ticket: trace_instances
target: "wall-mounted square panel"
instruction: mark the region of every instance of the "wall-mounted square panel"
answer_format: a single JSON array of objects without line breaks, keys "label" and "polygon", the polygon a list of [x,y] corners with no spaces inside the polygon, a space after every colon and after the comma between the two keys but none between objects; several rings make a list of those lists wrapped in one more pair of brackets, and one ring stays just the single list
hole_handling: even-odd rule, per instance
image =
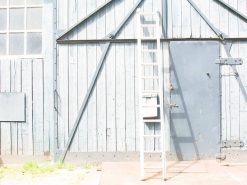
[{"label": "wall-mounted square panel", "polygon": [[25,94],[23,93],[0,93],[0,122],[25,122]]}]

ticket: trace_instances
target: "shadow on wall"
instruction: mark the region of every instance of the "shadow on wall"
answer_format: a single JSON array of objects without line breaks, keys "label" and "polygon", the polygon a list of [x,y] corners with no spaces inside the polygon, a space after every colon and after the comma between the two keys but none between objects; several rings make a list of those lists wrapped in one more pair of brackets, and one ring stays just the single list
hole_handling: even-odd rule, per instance
[{"label": "shadow on wall", "polygon": [[[182,106],[178,111],[176,108],[171,108],[170,115],[170,123],[171,141],[172,149],[174,146],[174,151],[171,151],[172,153],[175,152],[176,158],[181,161],[183,160],[187,160],[194,159],[198,160],[200,159],[199,152],[196,142],[195,134],[194,134],[191,122],[186,105],[181,87],[175,66],[173,60],[171,52],[169,50],[171,65],[171,78],[175,78],[173,80],[173,86],[177,87],[173,90],[172,89],[172,94],[176,94],[174,95],[177,96],[176,100],[180,100],[179,104]],[[190,154],[191,155],[186,154],[188,149]],[[179,132],[177,125],[180,124]],[[183,128],[182,132],[180,131],[181,127]],[[180,146],[183,145],[182,147]],[[183,150],[185,149],[186,151]]]}]

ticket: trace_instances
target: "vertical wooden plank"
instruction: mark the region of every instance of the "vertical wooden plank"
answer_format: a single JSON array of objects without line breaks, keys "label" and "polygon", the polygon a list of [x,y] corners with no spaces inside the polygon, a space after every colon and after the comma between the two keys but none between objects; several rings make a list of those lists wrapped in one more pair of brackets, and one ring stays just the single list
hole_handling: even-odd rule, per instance
[{"label": "vertical wooden plank", "polygon": [[33,111],[32,113],[33,105],[33,94],[32,89],[33,81],[32,83],[33,78],[32,73],[33,75],[32,69],[33,71],[32,64],[32,60],[25,59],[27,60],[22,60],[22,93],[23,91],[26,95],[26,122],[22,124],[22,128],[23,148],[23,154],[26,155],[33,155]]},{"label": "vertical wooden plank", "polygon": [[[211,0],[202,0],[201,2],[201,6],[203,10],[203,11],[206,16],[210,21],[211,22],[212,22],[210,15],[211,11],[210,10],[210,6]],[[202,37],[204,37],[208,38],[213,37],[211,36],[215,34],[213,32],[211,29],[204,20],[203,22],[202,20],[202,34],[201,32]]]},{"label": "vertical wooden plank", "polygon": [[201,36],[200,33],[201,33],[201,29],[200,24],[201,24],[201,20],[200,16],[192,6],[191,8],[191,22],[192,36],[193,38],[197,38]]},{"label": "vertical wooden plank", "polygon": [[[97,151],[100,152],[106,152],[106,106],[107,108],[106,99],[106,69],[105,64],[100,74],[97,84],[97,112],[97,134],[98,146]],[[106,32],[106,17],[105,15],[106,11],[104,11],[98,15],[97,20],[97,38],[102,38],[105,36]],[[100,44],[102,45],[97,45],[97,64],[99,63],[102,53],[103,48],[104,50],[104,44]],[[100,0],[101,3],[102,0]],[[99,1],[96,2],[99,3]]]},{"label": "vertical wooden plank", "polygon": [[[78,73],[77,77],[78,81],[78,107],[80,107],[86,94],[87,90],[88,83],[87,80],[88,73],[87,71],[88,67],[87,66],[88,62],[87,55],[87,44],[83,44],[78,46]],[[81,152],[86,152],[88,147],[87,128],[88,123],[87,122],[87,109],[86,109],[79,125],[78,132],[78,141],[79,149],[77,149]],[[87,8],[86,3],[87,5],[87,0],[80,0],[82,1],[78,1],[78,11],[78,19],[82,19],[81,18],[86,16],[87,12]],[[78,38],[87,38],[87,24],[79,29],[78,30]]]},{"label": "vertical wooden plank", "polygon": [[135,145],[136,139],[139,140],[139,137],[136,138],[136,124],[140,124],[135,120],[135,49],[134,44],[126,44],[125,55],[125,61],[126,69],[125,73],[126,93],[126,137],[127,151],[135,151]]},{"label": "vertical wooden plank", "polygon": [[172,3],[172,12],[173,28],[173,37],[178,38],[182,37],[181,36],[182,30],[182,1],[180,0],[173,0]]},{"label": "vertical wooden plank", "polygon": [[[126,24],[123,29],[124,34],[123,37],[126,38],[136,38],[136,34],[137,34],[135,30],[136,30],[136,21],[137,15],[136,17],[136,12],[135,12],[130,19]],[[125,15],[125,17],[128,12],[130,8],[134,6],[135,0],[127,0],[129,1],[125,1],[124,9]]]},{"label": "vertical wooden plank", "polygon": [[[57,146],[59,150],[63,150],[66,141],[64,140],[68,137],[68,132],[66,124],[68,123],[68,115],[67,111],[68,103],[68,81],[67,77],[68,77],[67,65],[66,65],[68,61],[68,46],[66,45],[57,45],[57,80],[58,106],[59,104],[58,111],[58,124],[57,122],[58,141]],[[57,29],[61,32],[67,28],[68,28],[68,0],[60,0],[58,1],[57,2]]]},{"label": "vertical wooden plank", "polygon": [[44,102],[43,83],[43,71],[44,67],[43,65],[43,61],[39,59],[34,59],[33,62],[33,86],[32,84],[33,90],[33,140],[34,146],[33,151],[34,149],[34,155],[42,155],[43,153],[43,141],[44,129],[43,125],[44,121],[44,112],[43,105],[44,107],[43,100]]},{"label": "vertical wooden plank", "polygon": [[126,105],[125,106],[126,101],[126,97],[125,90],[126,92],[125,85],[125,48],[124,44],[116,44],[116,53],[117,51],[116,60],[116,108],[116,113],[117,137],[117,151],[121,151],[122,152],[126,150],[126,119],[126,109],[125,111]]},{"label": "vertical wooden plank", "polygon": [[[51,152],[54,151],[54,150],[56,146],[54,146],[54,140],[56,140],[54,133],[53,125],[52,125],[55,121],[53,115],[54,117],[53,111],[54,111],[53,107],[53,103],[50,102],[54,102],[53,84],[51,84],[51,81],[53,81],[53,68],[52,60],[42,60],[43,66],[44,67],[43,74],[43,89],[44,95],[43,104],[44,121],[43,125],[44,129],[43,138],[44,142],[43,145],[44,152],[48,154],[50,153],[52,156]],[[60,102],[60,98],[58,96],[58,102]]]},{"label": "vertical wooden plank", "polygon": [[[106,99],[107,105],[107,115],[106,113],[107,121],[106,131],[107,139],[107,152],[113,152],[117,150],[116,139],[117,138],[116,133],[116,102],[115,98],[116,84],[116,80],[115,75],[116,71],[116,65],[115,61],[116,57],[116,48],[115,44],[112,44],[109,51],[106,61],[106,93],[107,101]],[[115,27],[116,26],[115,21],[115,5],[114,3],[108,7],[106,11],[106,34],[107,34],[112,31]]]},{"label": "vertical wooden plank", "polygon": [[[200,19],[200,37],[204,38],[206,35],[206,31],[207,25],[203,19],[201,17]],[[201,11],[202,11],[205,16],[207,16],[205,11],[206,7],[205,8],[206,4],[206,1],[208,0],[199,0],[198,2],[197,0],[197,5]],[[198,15],[199,17],[199,14]]]},{"label": "vertical wooden plank", "polygon": [[[69,87],[69,133],[70,133],[72,128],[73,128],[78,111],[77,102],[77,83],[78,85],[77,78],[77,70],[78,66],[77,59],[77,48],[74,46],[69,46],[69,85],[68,83]],[[78,134],[77,131],[74,139],[70,148],[70,151],[76,151],[78,147]]]},{"label": "vertical wooden plank", "polygon": [[190,20],[191,21],[190,17],[191,13],[191,8],[189,3],[187,2],[189,1],[182,1],[181,4],[182,2],[181,8],[182,14],[181,12],[182,16],[182,26],[181,30],[182,34],[181,33],[182,37],[187,38],[191,37],[191,24]]},{"label": "vertical wooden plank", "polygon": [[[1,142],[2,138],[2,124],[4,123],[0,122],[0,152],[1,156],[3,152],[2,145],[2,140]],[[2,60],[0,60],[0,88],[0,92],[3,92],[1,91],[2,87],[1,88],[2,84],[2,74],[1,76],[2,72],[1,73],[2,69],[2,65],[1,67],[2,63]]]},{"label": "vertical wooden plank", "polygon": [[[77,80],[78,58],[77,52],[78,48],[77,45],[69,45],[69,134],[74,125],[78,111],[77,102],[78,95],[77,94],[77,84],[78,84]],[[72,1],[68,4],[69,18],[69,26],[74,25],[77,21],[77,14],[78,10],[77,9],[78,5],[78,1]],[[71,146],[70,149],[71,152],[74,152],[78,150],[78,132],[76,132]],[[78,38],[77,34],[77,30],[74,30],[71,34],[70,38],[74,39]]]},{"label": "vertical wooden plank", "polygon": [[[240,116],[239,135],[239,139],[243,141],[245,143],[247,143],[247,136],[246,138],[247,132],[247,121],[246,123],[247,117],[247,102],[244,97],[244,95],[242,91],[240,91]],[[247,68],[247,64],[245,62],[238,68],[239,76],[239,77],[243,83],[244,88],[245,90],[245,94],[247,91],[247,77],[246,72]],[[239,57],[246,59],[247,57],[246,49],[247,47],[247,43],[245,42],[240,42],[239,45]],[[245,148],[246,150],[246,147]]]},{"label": "vertical wooden plank", "polygon": [[115,95],[116,89],[116,76],[115,78],[116,72],[116,65],[115,61],[116,55],[115,57],[116,51],[115,44],[112,44],[110,48],[110,51],[107,58],[106,65],[106,78],[107,82],[106,86],[107,92],[106,91],[107,101],[107,150],[108,152],[112,152],[117,150],[116,145],[117,140],[116,131],[116,93]]},{"label": "vertical wooden plank", "polygon": [[[15,67],[16,71],[15,76],[15,88],[17,92],[22,92],[22,60],[17,60],[15,63]],[[22,131],[22,127],[23,123],[18,123],[17,126],[17,155],[22,155],[23,153],[23,146]]]},{"label": "vertical wooden plank", "polygon": [[[1,150],[2,148],[1,154],[4,155],[11,155],[12,150],[11,152],[12,146],[11,139],[12,135],[11,134],[11,130],[10,123],[8,122],[2,122],[1,125]],[[1,92],[10,92],[11,90],[11,61],[9,60],[2,60],[1,63]]]},{"label": "vertical wooden plank", "polygon": [[[90,98],[88,105],[88,151],[91,152],[97,151],[97,107],[96,109],[97,101],[97,96],[96,98],[97,91],[97,87],[96,87],[93,92]],[[88,44],[87,50],[88,56],[88,85],[91,84],[92,78],[95,72],[96,67],[97,53],[97,49],[95,44]],[[90,38],[96,38],[97,32],[96,34],[97,26],[96,21],[97,20],[93,19],[88,21],[87,33],[87,37]],[[93,10],[96,8],[97,2],[98,1],[94,0],[92,1],[88,1],[87,4],[87,9],[89,10]]]},{"label": "vertical wooden plank", "polygon": [[174,37],[173,36],[173,6],[172,4],[173,0],[167,0],[167,5],[168,9],[167,7],[168,14],[167,12],[168,20],[168,38]]},{"label": "vertical wooden plank", "polygon": [[[116,26],[120,24],[123,20],[125,16],[125,2],[127,1],[116,1],[115,4],[115,12],[117,12],[117,15],[115,17],[115,24]],[[120,39],[123,39],[124,37],[124,26],[121,31],[119,33],[117,37]],[[129,10],[133,7],[129,7],[128,10]],[[126,0],[128,1],[130,0]]]},{"label": "vertical wooden plank", "polygon": [[[219,9],[219,5],[213,1],[210,1],[210,19],[215,27],[218,28],[220,28],[220,16]],[[211,34],[210,37],[217,37],[211,30]]]},{"label": "vertical wooden plank", "polygon": [[[43,138],[44,142],[43,144],[43,148],[45,155],[49,155],[54,156],[57,149],[57,125],[58,119],[57,121],[58,116],[54,109],[54,88],[57,84],[56,74],[58,65],[57,57],[57,53],[54,47],[56,47],[54,39],[54,35],[57,25],[60,30],[60,25],[54,22],[59,19],[57,8],[61,1],[59,0],[59,2],[55,0],[52,4],[50,0],[49,3],[44,3],[43,10],[43,14],[46,17],[51,17],[48,19],[43,19],[43,52],[42,50],[43,56],[43,60],[42,60],[44,68],[43,73],[43,85],[44,99],[43,103],[44,121],[43,128],[44,126],[44,133]],[[67,19],[64,16],[67,14],[63,14],[63,19]]]},{"label": "vertical wooden plank", "polygon": [[[97,151],[100,152],[106,152],[106,140],[107,134],[106,136],[107,124],[106,120],[107,116],[107,104],[106,99],[107,101],[106,92],[106,66],[104,66],[100,74],[97,84],[97,136],[98,146]],[[97,49],[97,62],[99,62],[99,58],[100,59],[103,46],[100,47],[98,44]]]},{"label": "vertical wooden plank", "polygon": [[[239,36],[242,37],[247,37],[247,26],[246,22],[242,21],[244,20],[238,19],[239,25]],[[238,6],[237,9],[242,13],[245,15],[247,15],[246,13],[247,11],[247,4],[246,0],[238,0],[238,4],[237,2]]]},{"label": "vertical wooden plank", "polygon": [[[87,81],[88,73],[88,69],[87,64],[88,66],[88,62],[87,55],[88,57],[87,50],[87,45],[85,44],[81,45],[79,45],[78,52],[78,106],[81,106],[87,91],[88,82]],[[87,147],[88,149],[87,143],[88,145],[87,130],[88,123],[87,120],[87,111],[86,109],[82,118],[78,129],[79,135],[78,137],[79,149],[80,152],[87,152]]]},{"label": "vertical wooden plank", "polygon": [[106,8],[106,28],[105,26],[106,30],[106,34],[108,34],[112,31],[113,31],[116,25],[115,22],[115,5],[114,3],[112,4]]},{"label": "vertical wooden plank", "polygon": [[68,97],[69,93],[68,92],[68,64],[69,66],[68,57],[68,46],[66,45],[60,45],[59,48],[59,54],[58,58],[59,64],[59,78],[58,76],[59,82],[59,87],[60,111],[58,121],[58,128],[59,148],[63,150],[66,140],[67,142],[68,134]]},{"label": "vertical wooden plank", "polygon": [[[126,119],[125,117],[126,127],[126,151],[130,152],[131,151],[135,151],[136,149],[136,130],[135,109],[135,49],[134,44],[125,44],[125,107],[126,105],[125,110]],[[129,38],[133,37],[136,33],[136,15],[133,15],[133,17],[129,23],[125,30],[124,35],[125,38]],[[128,11],[129,7],[133,7],[135,1],[131,0],[133,1],[126,1],[125,4],[125,15]],[[139,140],[139,136],[137,139]]]},{"label": "vertical wooden plank", "polygon": [[[117,146],[117,151],[122,151],[122,152],[126,150],[126,125],[125,117],[126,119],[126,114],[125,107],[126,109],[125,102],[126,98],[125,93],[125,45],[123,44],[116,44],[116,96],[116,126]],[[118,12],[118,13],[115,20],[116,20],[116,24],[118,25],[125,15],[125,3],[123,0],[122,2],[116,4],[115,11]],[[124,32],[120,32],[120,37],[123,38],[124,36]]]},{"label": "vertical wooden plank", "polygon": [[[239,84],[235,76],[231,76],[230,79],[229,83],[230,101],[231,123],[231,128],[230,126],[231,132],[231,140],[238,140],[239,138],[239,103],[240,105],[239,98]],[[238,47],[238,43],[234,43],[232,47],[231,52],[232,57],[236,58],[239,57]],[[231,73],[233,73],[233,71],[231,68]],[[238,66],[237,69],[238,71]]]},{"label": "vertical wooden plank", "polygon": [[[21,61],[19,60],[12,60],[11,63],[11,91],[14,92],[21,92]],[[22,143],[21,138],[19,138],[20,133],[21,129],[20,130],[21,126],[20,128],[21,123],[13,123],[11,124],[12,130],[11,128],[12,132],[12,155],[18,155],[20,151],[21,154],[22,152]]]},{"label": "vertical wooden plank", "polygon": [[[234,15],[231,13],[229,13],[229,37],[238,37],[238,27],[239,23],[238,22],[238,18]],[[235,8],[237,9],[238,1],[239,0],[229,0],[229,4]]]},{"label": "vertical wooden plank", "polygon": [[68,26],[68,17],[69,19],[67,7],[68,7],[68,2],[70,1],[66,0],[59,0],[58,2],[57,0],[57,5],[58,15],[57,19],[58,23],[58,29],[61,30],[65,30]]},{"label": "vertical wooden plank", "polygon": [[[223,9],[220,5],[219,11],[220,17],[220,21],[219,30],[220,30],[226,34],[228,35],[229,33],[229,13],[224,7]],[[225,2],[228,3],[228,0]]]},{"label": "vertical wooden plank", "polygon": [[[88,151],[91,152],[97,151],[97,114],[96,107],[97,101],[96,97],[97,91],[97,87],[95,87],[94,91],[93,91],[88,104]],[[89,44],[87,48],[88,58],[88,86],[91,82],[96,68],[96,58],[97,60],[96,52],[96,48],[95,44]]]}]

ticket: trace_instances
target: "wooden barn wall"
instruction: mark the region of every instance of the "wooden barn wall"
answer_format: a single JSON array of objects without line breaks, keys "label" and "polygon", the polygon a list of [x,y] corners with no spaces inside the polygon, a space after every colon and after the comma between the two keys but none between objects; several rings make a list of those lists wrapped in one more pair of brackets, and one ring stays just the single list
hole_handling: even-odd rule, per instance
[{"label": "wooden barn wall", "polygon": [[[0,122],[0,156],[12,156],[53,155],[54,149],[54,116],[53,112],[54,108],[53,87],[53,35],[53,15],[54,7],[53,0],[43,0],[43,28],[42,51],[42,57],[39,59],[29,58],[31,59],[21,59],[14,56],[10,57],[0,58],[0,92],[21,92],[25,93],[26,99],[26,122]],[[45,18],[50,16],[50,19]]]},{"label": "wooden barn wall", "polygon": [[[80,125],[75,137],[70,151],[75,152],[99,152],[134,151],[138,151],[139,145],[138,103],[137,56],[137,45],[129,43],[119,43],[117,44],[112,44],[104,66],[85,113],[82,118]],[[102,52],[103,44],[85,44],[74,45],[58,45],[57,56],[57,71],[58,108],[58,149],[63,149],[76,117],[79,109],[97,65]],[[246,121],[247,117],[247,103],[244,97],[244,92],[240,90],[238,82],[234,76],[227,76],[231,71],[230,67],[222,67],[222,81],[222,137],[227,140],[238,139],[244,140],[247,144],[247,139],[246,135],[247,129]],[[217,37],[189,4],[186,0],[167,0],[168,12],[168,38],[206,38]],[[102,38],[113,30],[121,21],[137,0],[118,0],[84,25],[75,30],[67,39],[87,39]],[[247,37],[247,24],[218,5],[212,0],[194,0],[197,4],[215,26],[231,37]],[[106,0],[80,0],[74,1],[62,0],[58,0],[58,30],[62,31],[69,27],[104,3]],[[169,100],[169,60],[168,43],[163,43],[164,78],[165,92]],[[117,38],[136,38],[136,21],[133,17],[120,33]],[[234,42],[231,52],[233,57],[241,57],[246,60],[247,42]],[[243,13],[247,13],[247,0],[228,0],[227,2]],[[146,0],[140,8],[144,11],[150,11],[155,10],[156,4],[162,2],[155,0]],[[242,66],[237,67],[239,78],[243,83],[245,91],[247,78],[245,73],[247,66],[245,62]],[[159,128],[155,125],[150,124],[146,131],[149,132],[156,132]],[[152,140],[147,144],[149,148],[154,147],[158,141]],[[152,60],[151,55],[146,60]],[[169,144],[169,136],[167,136],[167,141]],[[169,127],[167,123],[167,134]],[[222,57],[224,53],[222,49]]]},{"label": "wooden barn wall", "polygon": [[50,82],[46,80],[47,76],[45,71],[47,67],[42,59],[14,59],[10,60],[0,60],[0,92],[21,92],[25,93],[26,99],[26,122],[0,122],[1,144],[1,155],[43,155],[44,153],[49,154],[51,151],[51,142],[50,138],[53,137],[50,128],[52,124],[51,118],[52,112],[46,111],[48,110],[52,111],[50,92],[48,92]]}]

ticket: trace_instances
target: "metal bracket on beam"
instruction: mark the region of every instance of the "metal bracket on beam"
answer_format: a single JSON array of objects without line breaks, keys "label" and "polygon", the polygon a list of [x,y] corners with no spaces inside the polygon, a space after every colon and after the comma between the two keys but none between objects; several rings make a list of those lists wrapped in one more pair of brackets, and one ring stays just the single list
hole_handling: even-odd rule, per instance
[{"label": "metal bracket on beam", "polygon": [[243,60],[240,58],[221,58],[216,60],[216,64],[223,65],[242,65],[243,64]]},{"label": "metal bracket on beam", "polygon": [[[63,162],[71,145],[79,125],[84,112],[85,112],[88,102],[93,91],[96,83],[98,79],[98,77],[105,62],[105,59],[109,51],[111,44],[111,42],[108,42],[105,47],[103,52],[101,56],[99,64],[98,64],[95,72],[89,87],[87,91],[86,95],[81,106],[75,122],[73,127],[69,135],[69,137],[64,149],[64,151],[62,152],[60,160]],[[110,35],[111,35],[112,39],[115,39],[116,36],[121,30],[127,21],[128,21],[135,11],[140,5],[144,0],[139,0],[130,11],[123,20],[114,31],[112,31]]]},{"label": "metal bracket on beam", "polygon": [[240,148],[244,147],[244,142],[240,140],[226,140],[221,142],[221,147],[224,148],[241,147]]},{"label": "metal bracket on beam", "polygon": [[223,7],[227,9],[239,18],[246,22],[247,22],[247,16],[241,13],[236,9],[225,2],[221,0],[214,0],[214,1]]},{"label": "metal bracket on beam", "polygon": [[206,23],[217,36],[222,40],[224,40],[227,35],[222,32],[213,25],[208,18],[204,15],[200,9],[194,2],[195,1],[189,0],[187,0],[196,11],[200,16]]}]

